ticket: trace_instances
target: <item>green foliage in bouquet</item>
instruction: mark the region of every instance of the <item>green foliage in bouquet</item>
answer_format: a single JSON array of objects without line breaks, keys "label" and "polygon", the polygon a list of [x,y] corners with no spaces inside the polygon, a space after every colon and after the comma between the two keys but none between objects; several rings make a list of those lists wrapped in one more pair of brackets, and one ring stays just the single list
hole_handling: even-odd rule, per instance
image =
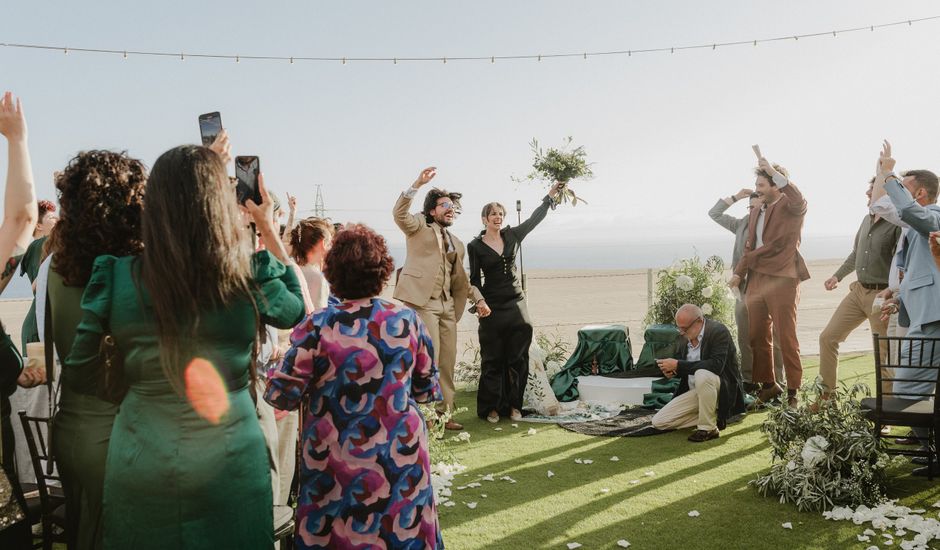
[{"label": "green foliage in bouquet", "polygon": [[428,437],[428,449],[431,464],[455,464],[460,463],[445,438],[445,425],[456,414],[465,412],[469,409],[463,407],[447,412],[438,417],[434,404],[418,404],[419,411],[427,423]]},{"label": "green foliage in bouquet", "polygon": [[717,256],[709,257],[704,263],[696,256],[691,258],[681,260],[672,266],[659,272],[653,304],[648,311],[644,321],[647,326],[655,324],[673,324],[676,311],[686,302],[700,306],[706,316],[722,323],[731,331],[735,332],[733,299],[722,278],[724,267],[723,261]]},{"label": "green foliage in bouquet", "polygon": [[533,170],[530,174],[521,180],[513,178],[517,181],[535,181],[552,185],[556,182],[564,183],[555,203],[570,202],[574,206],[579,202],[587,203],[573,192],[567,184],[572,180],[579,179],[590,179],[593,175],[590,165],[587,161],[583,145],[571,149],[572,137],[568,136],[560,149],[551,148],[543,150],[535,138],[530,143],[534,158],[532,166]]},{"label": "green foliage in bouquet", "polygon": [[[885,470],[890,462],[879,440],[874,437],[872,425],[864,416],[860,406],[860,398],[871,394],[866,384],[859,383],[846,390],[844,386],[837,394],[835,400],[829,400],[815,413],[810,412],[805,406],[795,410],[783,405],[773,408],[761,426],[761,431],[767,434],[772,450],[772,464],[770,472],[750,482],[763,496],[778,496],[781,503],[794,503],[800,511],[826,511],[837,505],[856,507],[861,505],[872,506],[884,500],[886,480]],[[815,402],[823,388],[817,384],[809,390],[802,391],[802,402]]]}]

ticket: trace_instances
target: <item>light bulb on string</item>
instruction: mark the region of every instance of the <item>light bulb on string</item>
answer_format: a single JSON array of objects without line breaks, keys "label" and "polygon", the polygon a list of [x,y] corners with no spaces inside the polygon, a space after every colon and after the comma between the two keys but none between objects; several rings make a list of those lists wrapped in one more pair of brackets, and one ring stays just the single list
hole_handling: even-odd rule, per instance
[{"label": "light bulb on string", "polygon": [[240,63],[240,58],[237,54],[235,58],[236,63]]},{"label": "light bulb on string", "polygon": [[126,49],[123,53],[123,59],[126,60],[127,60],[128,57]]},{"label": "light bulb on string", "polygon": [[342,64],[345,65],[346,65],[347,62],[346,57],[343,57],[342,60]]},{"label": "light bulb on string", "polygon": [[398,64],[398,62],[397,58],[393,58],[393,64],[396,65]]},{"label": "light bulb on string", "polygon": [[292,57],[290,57],[289,62],[292,66],[294,63],[294,58]]},{"label": "light bulb on string", "polygon": [[495,56],[491,56],[491,64],[494,64],[495,62]]},{"label": "light bulb on string", "polygon": [[180,56],[180,60],[183,61],[185,60],[184,54],[181,51]]},{"label": "light bulb on string", "polygon": [[69,51],[67,47],[62,51],[64,51],[64,55],[68,55]]}]

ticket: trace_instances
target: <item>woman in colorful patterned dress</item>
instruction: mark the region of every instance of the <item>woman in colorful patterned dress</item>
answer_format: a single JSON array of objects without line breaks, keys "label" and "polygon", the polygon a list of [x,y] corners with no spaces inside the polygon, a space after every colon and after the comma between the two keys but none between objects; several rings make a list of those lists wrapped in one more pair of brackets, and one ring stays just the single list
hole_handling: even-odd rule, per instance
[{"label": "woman in colorful patterned dress", "polygon": [[326,260],[325,276],[341,303],[315,312],[295,328],[282,366],[273,373],[264,398],[278,409],[294,409],[303,402],[305,409],[295,543],[298,548],[443,548],[431,483],[426,425],[415,403],[442,400],[431,340],[418,315],[412,309],[377,298],[395,266],[383,238],[365,226],[353,226],[339,233]]}]

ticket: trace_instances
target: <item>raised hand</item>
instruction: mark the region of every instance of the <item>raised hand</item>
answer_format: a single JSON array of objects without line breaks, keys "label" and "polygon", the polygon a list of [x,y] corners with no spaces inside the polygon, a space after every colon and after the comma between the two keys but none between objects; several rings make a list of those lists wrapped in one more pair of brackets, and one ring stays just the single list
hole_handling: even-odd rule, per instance
[{"label": "raised hand", "polygon": [[734,195],[735,199],[738,200],[744,199],[750,197],[750,196],[753,192],[753,190],[748,188],[742,188],[739,192]]},{"label": "raised hand", "polygon": [[767,173],[772,179],[780,174],[766,158],[761,157],[758,164],[760,169]]},{"label": "raised hand", "polygon": [[557,196],[565,186],[567,182],[556,182],[550,189],[548,194],[550,198],[555,199]]},{"label": "raised hand", "polygon": [[12,92],[7,91],[0,100],[0,134],[2,134],[10,141],[25,141],[27,137],[27,127],[24,113],[19,98],[14,99]]},{"label": "raised hand", "polygon": [[413,185],[415,188],[419,188],[424,185],[430,182],[436,175],[436,167],[428,167],[421,171],[418,177],[415,181]]},{"label": "raised hand", "polygon": [[296,197],[288,193],[287,194],[287,201],[290,213],[296,213],[297,201]]},{"label": "raised hand", "polygon": [[230,153],[231,145],[226,131],[223,128],[209,147],[209,149],[217,153],[222,159],[224,164],[228,164],[232,159]]},{"label": "raised hand", "polygon": [[882,150],[880,154],[877,169],[877,179],[883,182],[885,177],[894,170],[897,161],[892,156],[891,144],[886,140],[884,140]]},{"label": "raised hand", "polygon": [[251,198],[246,201],[245,206],[259,230],[263,227],[273,226],[273,217],[274,205],[270,198],[265,186],[263,174],[259,173],[258,178],[258,183],[259,191],[262,201],[260,205],[256,204]]}]

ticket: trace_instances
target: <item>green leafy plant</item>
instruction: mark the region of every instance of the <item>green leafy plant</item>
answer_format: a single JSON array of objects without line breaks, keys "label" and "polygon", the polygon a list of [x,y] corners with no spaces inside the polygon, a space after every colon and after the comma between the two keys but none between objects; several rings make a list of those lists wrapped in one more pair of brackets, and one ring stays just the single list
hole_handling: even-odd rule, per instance
[{"label": "green leafy plant", "polygon": [[459,463],[457,458],[448,444],[449,442],[445,438],[445,425],[456,414],[465,412],[469,409],[465,407],[461,407],[438,416],[434,404],[418,404],[418,407],[427,425],[429,454],[431,464],[455,464]]},{"label": "green leafy plant", "polygon": [[561,202],[571,202],[572,206],[576,206],[578,202],[587,202],[575,194],[568,184],[571,180],[580,179],[585,180],[593,177],[590,163],[586,160],[587,156],[582,145],[571,149],[572,137],[568,136],[561,148],[550,148],[543,150],[536,139],[531,140],[530,144],[534,157],[532,165],[533,171],[522,179],[512,178],[516,181],[534,181],[552,186],[555,182],[563,183],[559,194],[555,199],[557,204]]},{"label": "green leafy plant", "polygon": [[659,271],[654,301],[645,318],[645,325],[662,324],[673,324],[676,311],[684,304],[689,303],[697,305],[702,308],[706,316],[722,323],[732,332],[736,332],[733,300],[723,278],[724,263],[719,256],[711,256],[704,263],[696,256],[680,260],[670,268]]},{"label": "green leafy plant", "polygon": [[[873,506],[884,500],[886,481],[885,470],[890,462],[881,442],[874,436],[872,425],[865,417],[860,406],[860,397],[871,395],[868,386],[859,382],[846,391],[844,384],[833,399],[826,400],[817,412],[811,412],[804,406],[795,410],[783,405],[772,408],[760,429],[767,435],[772,451],[772,465],[769,472],[750,482],[763,496],[777,496],[781,503],[794,503],[800,511],[817,511],[830,510],[834,505],[861,506]],[[803,402],[815,402],[823,389],[818,383],[801,393]]]},{"label": "green leafy plant", "polygon": [[459,387],[476,389],[478,387],[481,371],[481,358],[479,345],[471,341],[466,343],[460,359],[455,366],[455,382]]}]

